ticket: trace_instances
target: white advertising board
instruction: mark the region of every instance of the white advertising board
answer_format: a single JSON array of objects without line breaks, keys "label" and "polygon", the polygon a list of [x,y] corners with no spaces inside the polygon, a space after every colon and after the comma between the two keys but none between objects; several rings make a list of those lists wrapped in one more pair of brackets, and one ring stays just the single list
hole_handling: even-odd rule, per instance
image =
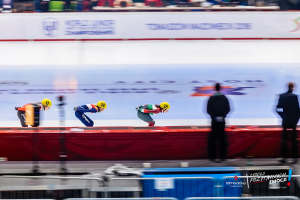
[{"label": "white advertising board", "polygon": [[0,24],[1,28],[0,35],[0,40],[10,40],[27,39],[31,40],[38,39],[128,39],[183,38],[286,38],[300,38],[300,12],[194,12],[172,13],[150,13],[147,12],[143,13],[35,13],[23,14],[19,13],[15,14],[0,15]]}]

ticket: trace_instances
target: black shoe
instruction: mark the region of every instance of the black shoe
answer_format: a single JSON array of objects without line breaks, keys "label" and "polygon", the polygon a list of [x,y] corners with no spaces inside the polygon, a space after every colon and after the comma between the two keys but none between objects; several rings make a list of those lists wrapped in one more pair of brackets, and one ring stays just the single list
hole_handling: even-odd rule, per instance
[{"label": "black shoe", "polygon": [[283,159],[280,159],[279,162],[282,163],[286,163],[286,161],[283,157]]},{"label": "black shoe", "polygon": [[295,160],[290,164],[295,164],[299,161],[297,159],[293,159]]}]

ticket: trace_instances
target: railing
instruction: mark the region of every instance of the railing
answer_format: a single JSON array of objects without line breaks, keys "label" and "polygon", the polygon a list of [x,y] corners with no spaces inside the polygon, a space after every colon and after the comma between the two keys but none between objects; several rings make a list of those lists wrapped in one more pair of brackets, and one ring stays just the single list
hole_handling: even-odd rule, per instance
[{"label": "railing", "polygon": [[[71,179],[76,180],[95,180],[99,183],[99,187],[102,189],[96,188],[86,188],[90,191],[94,191],[93,192],[99,191],[104,192],[105,197],[108,197],[108,192],[110,192],[109,181],[122,180],[152,180],[161,179],[159,178],[113,178],[107,180],[101,179],[103,178],[81,177],[69,177],[49,176],[12,176],[6,175],[1,177],[6,178],[23,178],[42,179],[59,179],[64,180],[62,179],[69,180]],[[212,180],[213,186],[218,188],[219,186],[215,184],[217,180],[212,177],[172,177],[169,179],[205,179]],[[125,187],[119,187],[119,189],[124,191],[123,188]],[[135,187],[135,191],[137,188],[138,187]]]},{"label": "railing", "polygon": [[[43,179],[49,179],[72,180],[90,180],[98,182],[99,186],[95,188],[90,187],[86,187],[86,189],[92,192],[104,192],[105,198],[101,198],[101,200],[105,200],[108,196],[108,192],[115,191],[119,191],[116,189],[120,189],[120,191],[126,191],[125,188],[131,188],[129,187],[109,187],[109,183],[114,181],[123,180],[127,181],[130,180],[156,180],[162,178],[151,178],[153,177],[142,178],[138,177],[134,178],[114,178],[106,179],[94,177],[71,177],[49,176],[10,176],[6,175],[1,178],[20,178]],[[165,178],[177,180],[184,179],[207,179],[212,181],[212,187],[214,187],[213,191],[214,195],[219,197],[195,197],[186,198],[185,200],[201,199],[237,199],[235,198],[242,199],[252,199],[250,198],[257,199],[278,199],[279,197],[270,196],[266,197],[262,196],[250,197],[221,197],[219,196],[224,196],[222,188],[223,188],[225,183],[226,179],[231,178],[235,178],[235,176],[226,176],[220,179],[216,179],[212,177],[167,177]],[[267,178],[271,176],[238,176],[238,178],[254,178],[252,177]],[[299,199],[298,197],[288,196],[280,196],[280,198],[285,199]],[[140,191],[140,187],[132,187],[131,191]],[[300,177],[300,175],[290,175],[294,178]],[[287,174],[281,177],[289,177]],[[155,199],[153,198],[143,198],[141,199],[151,199]],[[141,198],[133,198],[133,199],[137,200]],[[109,198],[110,200],[114,200],[114,198]],[[249,189],[248,180],[247,185]],[[119,198],[116,200],[120,200]],[[91,200],[93,199],[88,199]]]},{"label": "railing", "polygon": [[69,198],[64,200],[178,200],[177,198],[169,197],[153,197],[151,198]]},{"label": "railing", "polygon": [[193,197],[185,198],[185,200],[198,200],[213,199],[211,200],[218,199],[216,200],[221,199],[288,199],[299,200],[299,198],[295,196],[264,196],[256,197],[251,196],[247,197]]},{"label": "railing", "polygon": [[52,176],[17,176],[5,175],[1,177],[4,178],[23,178],[40,179],[58,179],[62,180],[64,179],[83,180],[94,180],[98,182],[100,184],[102,184],[102,186],[105,186],[105,180],[101,178],[91,177],[68,177]]}]

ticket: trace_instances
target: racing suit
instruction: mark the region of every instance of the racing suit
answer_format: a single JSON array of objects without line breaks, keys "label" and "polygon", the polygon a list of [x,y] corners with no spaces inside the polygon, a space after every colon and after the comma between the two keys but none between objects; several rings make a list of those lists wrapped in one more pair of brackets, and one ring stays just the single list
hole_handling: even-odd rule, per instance
[{"label": "racing suit", "polygon": [[99,112],[100,112],[100,109],[96,106],[92,104],[88,104],[80,106],[74,108],[75,114],[75,115],[85,126],[89,127],[93,127],[94,123],[88,116],[83,113],[88,112],[94,113]]},{"label": "racing suit", "polygon": [[[17,115],[20,121],[22,127],[28,127],[28,125],[26,125],[27,120],[26,117],[26,113],[25,115],[26,109],[24,108],[28,105],[34,104],[32,103],[28,103],[30,104],[26,104],[21,107],[15,107],[15,110],[17,110]],[[43,108],[42,104],[38,103],[36,104],[39,105],[40,110],[43,110]]]},{"label": "racing suit", "polygon": [[156,105],[149,104],[145,104],[147,105],[142,105],[136,108],[137,112],[137,116],[142,120],[148,123],[150,127],[155,125],[155,122],[150,115],[157,114],[162,112],[162,109],[159,107],[154,106]]}]

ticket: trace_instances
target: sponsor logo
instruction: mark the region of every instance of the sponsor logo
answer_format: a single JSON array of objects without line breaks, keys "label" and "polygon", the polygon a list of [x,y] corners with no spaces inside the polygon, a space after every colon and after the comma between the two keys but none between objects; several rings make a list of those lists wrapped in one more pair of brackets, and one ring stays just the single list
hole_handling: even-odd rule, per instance
[{"label": "sponsor logo", "polygon": [[238,176],[236,174],[234,177],[235,182],[226,182],[226,185],[229,185],[229,187],[242,187],[248,183],[241,181],[236,181],[238,180]]},{"label": "sponsor logo", "polygon": [[238,176],[236,175],[235,174],[234,180],[237,181],[238,180]]},{"label": "sponsor logo", "polygon": [[66,20],[61,23],[58,19],[54,18],[50,17],[52,18],[47,18],[42,21],[41,25],[41,29],[43,34],[48,37],[54,37],[60,35],[58,34],[69,35],[115,35],[115,21],[113,20]]},{"label": "sponsor logo", "polygon": [[252,23],[153,23],[149,24],[145,24],[148,30],[251,30],[253,26]]},{"label": "sponsor logo", "polygon": [[299,17],[294,20],[290,20],[294,22],[295,26],[296,27],[292,30],[288,32],[295,32],[300,30],[300,17]]},{"label": "sponsor logo", "polygon": [[[246,95],[245,91],[244,93],[243,90],[245,89],[252,88],[256,88],[254,87],[245,87],[227,86],[222,86],[222,90],[221,93],[225,95]],[[196,91],[190,96],[210,96],[215,93],[215,87],[211,86],[204,86],[202,87],[195,87],[194,91]]]},{"label": "sponsor logo", "polygon": [[281,187],[284,185],[281,183],[287,182],[287,186],[290,186],[290,181],[292,172],[293,171],[289,170],[289,174],[288,179],[286,178],[287,174],[286,172],[273,174],[267,175],[266,172],[257,172],[250,174],[250,176],[249,180],[250,184],[262,183],[263,182],[268,182],[271,189],[276,189],[285,188],[287,187]]},{"label": "sponsor logo", "polygon": [[231,187],[242,187],[247,184],[245,183],[247,182],[238,181],[240,182],[227,182],[225,183]]},{"label": "sponsor logo", "polygon": [[58,35],[59,33],[59,20],[55,18],[47,18],[42,21],[42,31],[45,36],[49,37],[53,37]]},{"label": "sponsor logo", "polygon": [[64,35],[115,35],[115,20],[67,20],[65,21],[64,22]]}]

